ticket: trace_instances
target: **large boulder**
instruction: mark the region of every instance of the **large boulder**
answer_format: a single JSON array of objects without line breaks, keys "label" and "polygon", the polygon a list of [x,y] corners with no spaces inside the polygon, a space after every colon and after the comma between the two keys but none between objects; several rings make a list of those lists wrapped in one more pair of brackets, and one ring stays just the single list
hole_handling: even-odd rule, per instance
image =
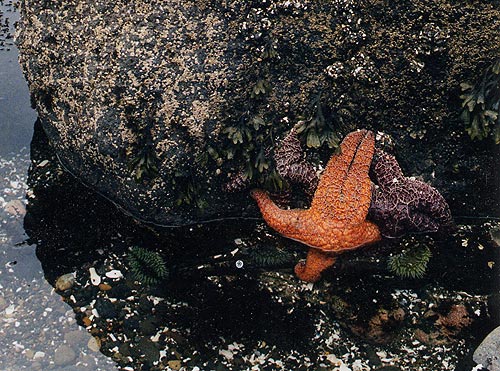
[{"label": "large boulder", "polygon": [[271,154],[277,138],[302,119],[309,124],[303,140],[313,147],[322,147],[310,153],[326,160],[339,138],[355,128],[364,127],[384,131],[394,139],[394,150],[408,175],[420,175],[437,186],[451,203],[453,211],[464,207],[487,213],[495,211],[494,170],[482,165],[493,164],[493,144],[487,138],[481,146],[471,141],[460,120],[460,82],[473,82],[497,55],[500,12],[493,1],[474,2],[443,0],[432,2],[423,0],[395,2],[242,0],[217,1],[171,0],[135,1],[68,0],[46,1],[23,0],[17,42],[21,53],[20,61],[43,126],[63,165],[84,182],[138,218],[167,226],[247,215],[250,198],[224,193],[221,186],[234,174],[244,170],[256,183],[272,184],[275,179]]}]

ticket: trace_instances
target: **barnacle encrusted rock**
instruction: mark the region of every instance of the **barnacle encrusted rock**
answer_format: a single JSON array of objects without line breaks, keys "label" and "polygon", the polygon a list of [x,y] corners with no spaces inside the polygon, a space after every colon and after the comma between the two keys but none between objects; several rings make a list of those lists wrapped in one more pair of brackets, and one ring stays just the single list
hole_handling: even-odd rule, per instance
[{"label": "barnacle encrusted rock", "polygon": [[[426,181],[433,173],[437,179],[454,176],[444,196],[462,208],[484,205],[485,213],[493,203],[483,193],[494,194],[486,181],[495,177],[481,165],[493,162],[483,145],[470,155],[460,152],[470,141],[459,121],[459,84],[470,80],[499,52],[497,43],[499,11],[492,2],[475,3],[419,0],[393,3],[340,0],[324,2],[312,0],[226,1],[165,0],[139,1],[66,0],[44,1],[22,0],[17,39],[21,63],[41,122],[62,163],[80,179],[138,218],[161,224],[183,224],[224,217],[244,215],[249,199],[219,192],[229,175],[249,166],[256,172],[273,162],[259,154],[302,118],[319,112],[340,138],[361,124],[374,131],[383,130],[398,140],[400,158],[412,154],[420,165],[407,171],[422,174]],[[315,98],[322,107],[310,107]]]}]

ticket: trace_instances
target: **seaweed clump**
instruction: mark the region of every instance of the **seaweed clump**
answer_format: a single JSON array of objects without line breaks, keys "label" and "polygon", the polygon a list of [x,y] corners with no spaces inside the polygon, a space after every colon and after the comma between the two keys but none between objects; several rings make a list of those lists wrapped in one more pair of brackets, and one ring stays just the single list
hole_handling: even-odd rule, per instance
[{"label": "seaweed clump", "polygon": [[147,285],[153,285],[157,283],[168,276],[168,272],[164,260],[158,253],[139,247],[133,247],[130,251],[128,258],[129,265],[134,279]]},{"label": "seaweed clump", "polygon": [[474,86],[467,83],[462,83],[461,86],[463,93],[460,98],[462,99],[462,119],[466,125],[466,129],[471,139],[476,139],[481,140],[487,138],[491,134],[496,144],[500,144],[500,118],[499,114],[500,100],[500,58],[499,58],[486,68],[480,81]]},{"label": "seaweed clump", "polygon": [[154,150],[151,146],[147,146],[142,150],[141,150],[137,156],[129,160],[128,165],[128,169],[133,176],[136,182],[140,183],[143,179],[147,178],[151,179],[155,178],[158,174],[157,162],[158,160],[154,152]]},{"label": "seaweed clump", "polygon": [[[340,138],[332,122],[325,119],[321,102],[321,92],[311,103],[312,111],[313,113],[307,119],[301,120],[296,131],[306,139],[306,144],[308,148],[319,148],[325,144],[331,149],[339,150]],[[342,119],[339,119],[340,123],[342,123]]]}]

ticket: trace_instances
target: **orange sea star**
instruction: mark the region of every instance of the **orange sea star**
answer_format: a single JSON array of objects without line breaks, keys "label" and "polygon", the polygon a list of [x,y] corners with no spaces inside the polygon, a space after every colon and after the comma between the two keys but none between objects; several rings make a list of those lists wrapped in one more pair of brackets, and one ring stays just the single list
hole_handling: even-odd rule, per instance
[{"label": "orange sea star", "polygon": [[305,263],[298,263],[295,268],[295,272],[300,279],[310,282],[315,282],[320,278],[321,272],[334,264],[338,254],[348,250],[352,250],[380,239],[380,233],[376,225],[366,220],[372,192],[370,179],[368,174],[374,151],[374,136],[372,132],[365,130],[361,130],[349,134],[341,144],[341,153],[333,155],[326,167],[320,180],[309,209],[282,210],[269,197],[267,193],[261,190],[254,190],[250,193],[257,202],[263,217],[268,225],[284,236],[301,242],[311,247]]}]

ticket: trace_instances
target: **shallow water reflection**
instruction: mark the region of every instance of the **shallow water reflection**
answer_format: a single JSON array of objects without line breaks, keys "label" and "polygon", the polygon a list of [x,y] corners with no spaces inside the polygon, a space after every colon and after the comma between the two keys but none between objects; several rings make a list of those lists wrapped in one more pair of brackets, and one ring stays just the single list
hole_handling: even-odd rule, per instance
[{"label": "shallow water reflection", "polygon": [[18,51],[14,44],[14,35],[15,31],[14,26],[19,18],[19,14],[11,2],[0,2],[0,126],[1,130],[0,141],[0,155],[7,155],[11,153],[16,153],[22,148],[27,148],[31,139],[33,122],[36,120],[36,112],[30,107],[28,87],[18,63]]}]

